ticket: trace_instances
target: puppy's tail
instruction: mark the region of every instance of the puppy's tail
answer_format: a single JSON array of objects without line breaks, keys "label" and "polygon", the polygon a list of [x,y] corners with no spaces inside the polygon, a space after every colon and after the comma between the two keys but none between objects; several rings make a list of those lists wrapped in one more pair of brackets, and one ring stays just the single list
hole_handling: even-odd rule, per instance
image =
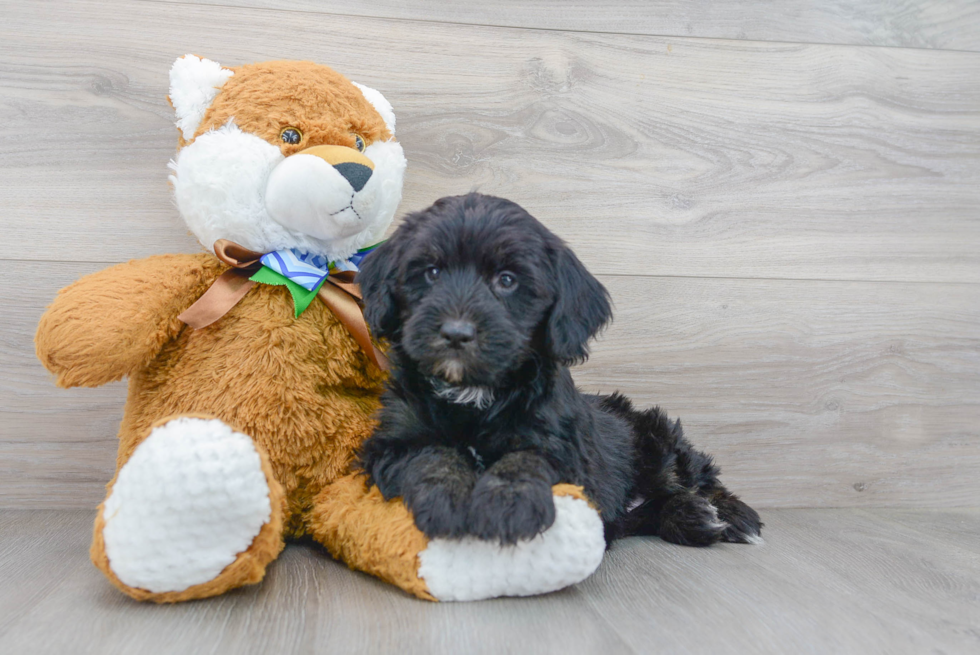
[{"label": "puppy's tail", "polygon": [[600,400],[601,407],[627,421],[632,429],[634,440],[634,472],[631,499],[623,516],[607,527],[607,540],[634,535],[657,535],[667,541],[684,545],[707,546],[720,540],[743,543],[761,543],[760,533],[762,524],[757,513],[725,488],[719,480],[719,470],[710,456],[694,448],[684,436],[680,420],[671,421],[659,407],[640,411],[623,395],[615,393]]}]

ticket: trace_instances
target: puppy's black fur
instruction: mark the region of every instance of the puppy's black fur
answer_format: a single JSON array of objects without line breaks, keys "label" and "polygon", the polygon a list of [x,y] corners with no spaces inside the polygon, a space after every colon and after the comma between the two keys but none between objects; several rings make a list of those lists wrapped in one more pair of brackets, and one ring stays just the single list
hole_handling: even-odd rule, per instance
[{"label": "puppy's black fur", "polygon": [[719,540],[750,542],[757,540],[761,526],[757,513],[722,486],[710,457],[692,448],[677,422],[670,421],[658,408],[639,411],[622,395],[601,396],[582,394],[575,388],[567,366],[587,359],[589,341],[612,318],[608,293],[564,243],[514,202],[478,194],[439,199],[431,208],[408,216],[389,241],[367,257],[358,276],[365,302],[365,316],[375,336],[390,341],[392,372],[376,432],[361,446],[360,464],[387,499],[401,496],[421,530],[430,537],[458,537],[469,534],[506,543],[535,536],[556,520],[551,486],[560,482],[579,484],[599,509],[609,539],[636,534],[655,534],[675,543],[704,546]]}]

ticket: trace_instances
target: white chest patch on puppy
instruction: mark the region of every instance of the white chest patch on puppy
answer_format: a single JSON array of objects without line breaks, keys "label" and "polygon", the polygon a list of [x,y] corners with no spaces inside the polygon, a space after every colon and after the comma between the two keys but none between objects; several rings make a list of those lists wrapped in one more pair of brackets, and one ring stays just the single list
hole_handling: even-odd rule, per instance
[{"label": "white chest patch on puppy", "polygon": [[435,390],[436,395],[455,404],[466,405],[470,405],[480,410],[487,409],[493,402],[495,397],[492,388],[478,386],[466,387],[444,386]]},{"label": "white chest patch on puppy", "polygon": [[180,591],[213,579],[247,549],[271,516],[268,484],[252,439],[217,420],[178,418],[154,429],[120,470],[103,510],[105,549],[112,571],[126,585],[156,592]]},{"label": "white chest patch on puppy", "polygon": [[568,496],[554,497],[556,512],[555,522],[549,529],[532,539],[507,546],[470,537],[457,540],[433,539],[419,555],[418,575],[425,581],[430,593],[440,601],[462,601],[479,600],[503,596],[529,596],[557,590],[582,581],[594,572],[602,560],[605,550],[603,525],[598,513],[583,500]]}]

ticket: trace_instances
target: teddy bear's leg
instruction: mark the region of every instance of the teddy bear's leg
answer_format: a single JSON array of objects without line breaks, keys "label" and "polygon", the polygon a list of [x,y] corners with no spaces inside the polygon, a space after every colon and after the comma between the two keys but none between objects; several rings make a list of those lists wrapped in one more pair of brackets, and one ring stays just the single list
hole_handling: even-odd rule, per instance
[{"label": "teddy bear's leg", "polygon": [[459,540],[427,539],[415,526],[411,515],[398,498],[386,502],[376,487],[367,488],[364,476],[350,475],[325,488],[318,496],[310,520],[311,532],[332,554],[352,567],[377,576],[421,598],[431,600],[477,600],[503,596],[526,596],[549,592],[580,582],[597,569],[605,550],[603,525],[597,511],[588,503],[580,487],[561,485],[554,486],[556,520],[549,529],[531,540],[507,546],[468,537]]},{"label": "teddy bear's leg", "polygon": [[120,468],[96,517],[91,555],[94,562],[120,590],[139,600],[173,602],[216,595],[232,588],[261,581],[266,568],[282,549],[284,493],[273,475],[267,456],[249,436],[234,431],[220,420],[182,415],[159,422]]}]

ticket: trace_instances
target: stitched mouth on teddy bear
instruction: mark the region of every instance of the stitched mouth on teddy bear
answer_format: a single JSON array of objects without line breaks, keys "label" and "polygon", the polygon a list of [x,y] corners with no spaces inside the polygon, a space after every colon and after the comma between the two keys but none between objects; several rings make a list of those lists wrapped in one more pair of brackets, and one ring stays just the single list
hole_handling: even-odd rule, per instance
[{"label": "stitched mouth on teddy bear", "polygon": [[374,195],[376,186],[370,184],[373,165],[366,157],[360,157],[365,161],[346,161],[331,163],[318,154],[308,154],[304,151],[286,158],[275,167],[269,176],[265,197],[266,207],[270,216],[281,225],[320,239],[341,239],[356,234],[365,228],[365,217],[356,207],[356,201],[370,199],[360,197]]}]

